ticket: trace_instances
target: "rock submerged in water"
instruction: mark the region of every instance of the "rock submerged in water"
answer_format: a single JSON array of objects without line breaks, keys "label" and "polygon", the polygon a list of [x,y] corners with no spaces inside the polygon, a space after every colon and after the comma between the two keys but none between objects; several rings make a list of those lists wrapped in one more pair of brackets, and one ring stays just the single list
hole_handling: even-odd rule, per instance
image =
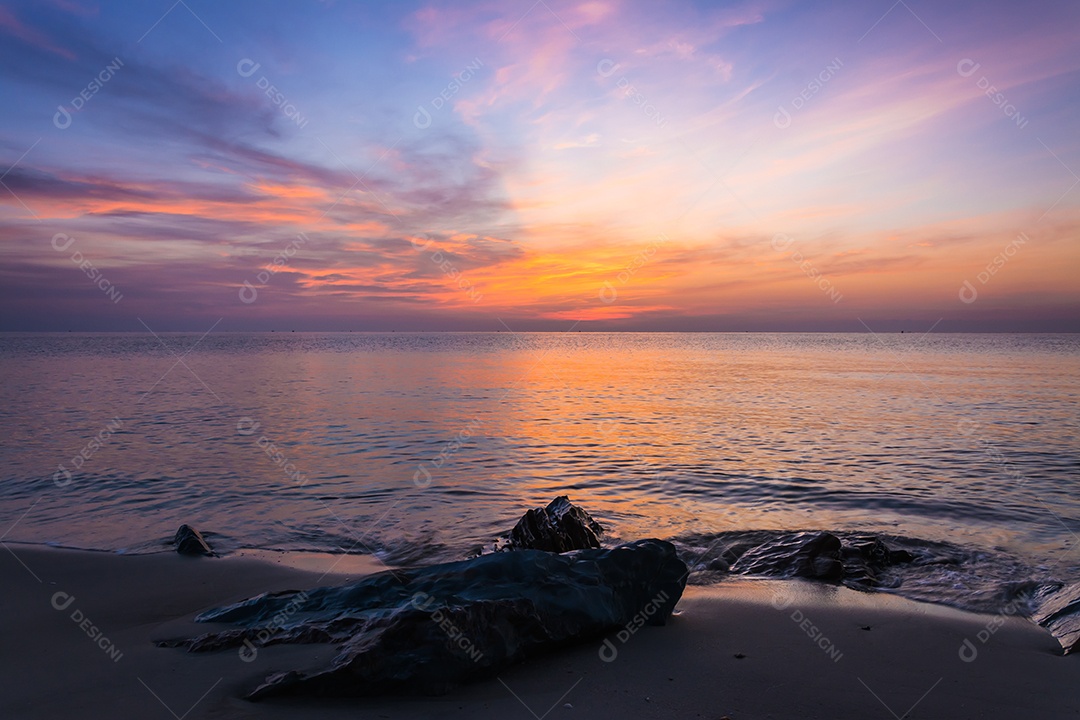
[{"label": "rock submerged in water", "polygon": [[916,557],[906,550],[889,548],[881,539],[871,536],[855,536],[842,545],[841,551],[843,566],[843,580],[846,584],[863,588],[878,587],[881,583],[880,575],[888,567],[913,562]]},{"label": "rock submerged in water", "polygon": [[556,497],[546,507],[528,510],[497,547],[497,551],[531,549],[560,553],[582,549],[599,548],[603,528],[585,510],[575,505],[565,495]]},{"label": "rock submerged in water", "polygon": [[468,560],[373,575],[347,586],[267,594],[198,615],[198,622],[229,623],[235,627],[188,640],[166,641],[163,646],[184,646],[193,651],[257,647],[285,643],[332,643],[340,650],[328,667],[309,672],[291,671],[272,675],[248,697],[255,700],[278,695],[362,696],[388,694],[442,694],[461,684],[494,675],[518,661],[542,651],[598,636],[630,623],[660,625],[669,617],[684,589],[688,572],[672,544],[649,538],[611,549],[587,549],[561,554],[535,550],[495,553]]},{"label": "rock submerged in water", "polygon": [[731,565],[731,572],[739,574],[775,576],[790,576],[814,579],[839,580],[843,577],[843,564],[841,558],[841,541],[836,536],[829,533],[806,532],[780,536],[773,540],[747,550]]},{"label": "rock submerged in water", "polygon": [[199,531],[186,524],[184,524],[179,527],[174,537],[173,543],[176,548],[176,552],[184,555],[216,557],[215,553]]},{"label": "rock submerged in water", "polygon": [[[866,589],[881,585],[880,576],[887,567],[912,561],[914,557],[908,551],[891,549],[878,537],[859,535],[841,537],[827,532],[815,531],[784,533],[765,533],[749,531],[725,550],[719,561],[730,563],[730,573],[785,578],[795,577],[832,582],[841,582],[854,588]],[[707,569],[712,569],[712,564],[724,565],[714,560]]]}]

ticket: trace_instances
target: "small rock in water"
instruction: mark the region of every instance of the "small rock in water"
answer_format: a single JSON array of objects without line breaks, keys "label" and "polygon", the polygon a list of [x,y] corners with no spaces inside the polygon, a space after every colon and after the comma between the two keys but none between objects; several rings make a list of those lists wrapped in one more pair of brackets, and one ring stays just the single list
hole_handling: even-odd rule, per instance
[{"label": "small rock in water", "polygon": [[895,586],[896,580],[888,576],[888,568],[913,561],[915,557],[905,550],[893,550],[878,538],[862,535],[839,537],[829,532],[794,532],[759,539],[755,544],[740,543],[731,546],[728,551],[734,556],[730,571],[737,574],[760,575],[775,577],[797,577],[843,583],[857,589],[866,589],[882,586]]},{"label": "small rock in water", "polygon": [[740,574],[801,577],[813,579],[840,580],[844,571],[841,559],[841,540],[833,534],[822,532],[804,532],[779,537],[746,551],[732,566],[731,571]]},{"label": "small rock in water", "polygon": [[183,524],[177,531],[173,541],[179,554],[199,556],[205,556],[214,557],[216,555],[204,538],[201,533],[187,524]]},{"label": "small rock in water", "polygon": [[572,504],[566,496],[558,496],[544,508],[538,508],[527,511],[505,538],[499,550],[511,550],[530,549],[561,553],[575,550],[599,548],[603,529],[585,510]]}]

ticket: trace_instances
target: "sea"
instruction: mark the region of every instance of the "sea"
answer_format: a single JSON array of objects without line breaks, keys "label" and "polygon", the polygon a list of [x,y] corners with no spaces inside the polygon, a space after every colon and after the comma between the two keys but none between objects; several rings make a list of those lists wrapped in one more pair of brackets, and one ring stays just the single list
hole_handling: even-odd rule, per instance
[{"label": "sea", "polygon": [[[564,494],[602,523],[606,546],[651,536],[671,540],[696,570],[709,567],[709,553],[735,539],[806,530],[869,534],[922,554],[918,571],[898,578],[889,592],[991,613],[1036,585],[1080,581],[1080,334],[517,333],[273,333],[2,334],[0,343],[0,535],[9,548],[25,543],[122,553],[171,552],[168,542],[180,524],[192,524],[223,554],[251,550],[368,555],[396,568],[459,559],[481,552],[525,512]],[[723,574],[700,572],[691,581],[724,582]]]}]

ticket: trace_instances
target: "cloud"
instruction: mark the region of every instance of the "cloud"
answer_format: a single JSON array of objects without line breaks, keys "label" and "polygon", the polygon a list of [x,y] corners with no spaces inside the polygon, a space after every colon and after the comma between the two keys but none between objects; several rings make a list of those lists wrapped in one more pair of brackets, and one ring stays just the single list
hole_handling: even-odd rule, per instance
[{"label": "cloud", "polygon": [[27,46],[70,60],[74,60],[75,56],[71,51],[66,49],[42,32],[35,28],[27,25],[21,21],[10,7],[0,6],[0,32],[12,38]]},{"label": "cloud", "polygon": [[[1045,7],[1041,13],[980,8],[998,23],[973,26],[948,9],[928,10],[926,21],[954,39],[943,48],[904,14],[876,29],[873,44],[855,42],[877,13],[855,3],[829,15],[782,3],[645,3],[559,0],[533,5],[433,2],[417,8],[370,11],[334,5],[306,15],[284,6],[257,18],[241,5],[216,8],[212,24],[243,36],[219,48],[199,24],[165,23],[140,45],[141,23],[103,0],[102,10],[57,0],[49,4],[17,2],[0,10],[4,83],[21,99],[0,122],[0,149],[10,167],[0,201],[0,275],[13,308],[0,315],[0,327],[23,327],[31,318],[55,329],[73,318],[89,327],[122,325],[129,312],[194,327],[222,316],[251,329],[306,321],[321,327],[498,327],[498,320],[553,329],[580,319],[588,328],[842,327],[855,312],[882,321],[908,310],[987,323],[991,306],[1006,320],[1041,307],[1060,319],[1079,294],[1064,269],[1075,265],[1080,191],[1068,188],[1080,159],[1067,131],[1076,103],[1065,82],[1080,65],[1070,43],[1068,9]],[[986,268],[1010,237],[1023,229],[1032,240],[985,288],[977,313],[956,316],[958,283]],[[86,277],[49,242],[60,231],[126,292],[120,309],[106,304]],[[843,304],[830,304],[799,263],[769,246],[778,231],[790,234],[802,256],[843,290]],[[67,105],[117,57],[124,62],[63,131],[51,123],[57,105]],[[238,290],[302,234],[305,240],[249,306],[239,301]],[[300,127],[259,87],[263,76],[283,84],[311,122]],[[984,73],[1032,122],[1018,129],[978,84]],[[249,53],[264,63],[250,77],[237,73],[237,61]],[[418,102],[435,111],[427,128],[412,122]],[[981,63],[974,77],[955,70],[963,56]],[[790,127],[773,122],[781,105],[791,114]],[[617,289],[618,300],[603,302],[604,282]],[[480,61],[465,83],[461,70]]]}]

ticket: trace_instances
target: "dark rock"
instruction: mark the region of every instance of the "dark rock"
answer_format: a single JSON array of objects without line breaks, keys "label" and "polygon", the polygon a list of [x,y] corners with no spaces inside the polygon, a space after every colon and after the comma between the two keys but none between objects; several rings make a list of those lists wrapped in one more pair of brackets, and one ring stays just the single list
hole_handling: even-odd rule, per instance
[{"label": "dark rock", "polygon": [[857,537],[849,539],[848,543],[842,548],[842,554],[845,559],[852,559],[857,558],[873,566],[883,566],[890,563],[890,550],[881,540],[875,537]]},{"label": "dark rock", "polygon": [[704,570],[714,572],[726,573],[730,571],[730,564],[722,557],[718,557],[708,561],[704,565]]},{"label": "dark rock", "polygon": [[873,568],[878,569],[894,565],[913,561],[916,557],[908,551],[901,549],[891,549],[879,538],[872,536],[854,536],[845,539],[843,553],[845,559],[860,558]]},{"label": "dark rock", "polygon": [[905,550],[892,550],[879,538],[871,536],[853,536],[845,538],[841,552],[843,563],[843,581],[850,586],[862,589],[876,587],[883,584],[882,574],[885,569],[894,565],[913,561],[914,556]]},{"label": "dark rock", "polygon": [[173,542],[178,553],[186,555],[205,556],[215,557],[216,555],[213,551],[200,532],[186,524],[182,524],[176,533]]},{"label": "dark rock", "polygon": [[814,579],[839,580],[843,577],[844,571],[841,555],[841,540],[833,534],[821,532],[804,532],[782,535],[744,552],[731,567],[731,573],[780,577],[798,577]]},{"label": "dark rock", "polygon": [[190,640],[161,643],[201,651],[232,647],[314,642],[339,644],[339,652],[328,667],[310,672],[290,671],[273,675],[250,695],[251,699],[287,694],[358,696],[385,694],[439,694],[467,681],[495,675],[514,663],[544,650],[603,634],[629,624],[664,624],[685,587],[687,569],[670,543],[657,540],[644,540],[607,550],[590,549],[561,554],[530,550],[490,554],[464,561],[376,574],[351,585],[263,595],[201,614],[196,620],[238,626]]},{"label": "dark rock", "polygon": [[567,551],[601,547],[599,538],[604,530],[586,511],[570,502],[567,496],[558,496],[544,508],[538,508],[527,511],[496,549],[501,550],[511,550],[530,549],[561,553]]},{"label": "dark rock", "polygon": [[1080,583],[1075,583],[1044,596],[1032,617],[1034,621],[1051,632],[1061,645],[1065,655],[1080,648]]},{"label": "dark rock", "polygon": [[914,562],[916,560],[916,556],[907,550],[900,549],[898,550],[890,550],[889,559],[891,565],[901,564]]},{"label": "dark rock", "polygon": [[[723,554],[725,558],[731,557],[731,572],[784,578],[798,577],[844,583],[850,587],[863,590],[881,586],[895,587],[900,581],[888,569],[895,565],[913,561],[915,556],[904,550],[893,550],[877,537],[857,534],[835,534],[824,532],[799,532],[749,531],[744,533],[733,533]],[[705,567],[702,563],[698,563],[698,569]]]}]

